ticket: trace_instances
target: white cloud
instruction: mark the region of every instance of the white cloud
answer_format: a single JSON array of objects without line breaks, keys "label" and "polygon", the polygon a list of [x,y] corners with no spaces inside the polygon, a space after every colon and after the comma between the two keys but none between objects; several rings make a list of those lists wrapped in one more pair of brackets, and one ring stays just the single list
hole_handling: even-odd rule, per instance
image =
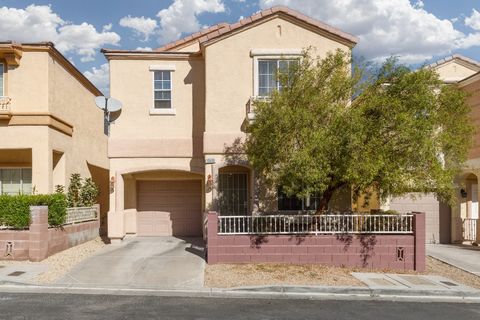
[{"label": "white cloud", "polygon": [[468,26],[475,30],[480,30],[480,12],[476,11],[478,10],[473,9],[472,12],[471,16],[467,17],[466,17],[464,21],[466,26]]},{"label": "white cloud", "polygon": [[215,13],[225,12],[225,7],[222,0],[175,0],[169,7],[158,12],[157,16],[160,20],[159,41],[162,43],[169,42],[180,38],[183,33],[192,33],[198,31],[201,27],[197,17],[200,14],[208,12]]},{"label": "white cloud", "polygon": [[128,16],[121,18],[119,22],[120,26],[126,27],[132,29],[138,35],[143,36],[143,41],[148,41],[150,36],[154,34],[157,28],[157,21],[153,19],[144,17],[145,16],[137,17],[131,17],[129,14]]},{"label": "white cloud", "polygon": [[138,47],[134,50],[143,51],[152,51],[154,50],[150,47]]},{"label": "white cloud", "polygon": [[60,16],[52,11],[50,6],[43,5],[30,5],[24,9],[20,9],[5,7],[0,7],[0,39],[24,42],[52,41],[61,52],[66,53],[74,53],[81,56],[81,61],[91,61],[100,47],[104,45],[117,45],[120,40],[120,36],[114,32],[111,32],[111,24],[104,26],[100,32],[92,25],[88,23],[76,24],[64,21]]},{"label": "white cloud", "polygon": [[[368,59],[382,59],[392,55],[396,55],[406,62],[422,62],[435,56],[446,54],[458,48],[466,48],[475,45],[476,34],[466,35],[455,28],[450,20],[439,18],[425,10],[422,1],[418,1],[413,4],[408,0],[387,1],[381,0],[340,0],[336,1],[324,0],[306,0],[302,1],[286,0],[259,0],[260,7],[265,8],[280,4],[285,5],[360,37],[356,48],[357,53]],[[468,20],[474,25],[473,20]]]},{"label": "white cloud", "polygon": [[102,91],[104,95],[108,96],[109,94],[109,63],[104,63],[106,64],[102,64],[99,68],[94,67],[89,71],[85,71],[83,74],[101,91]]}]

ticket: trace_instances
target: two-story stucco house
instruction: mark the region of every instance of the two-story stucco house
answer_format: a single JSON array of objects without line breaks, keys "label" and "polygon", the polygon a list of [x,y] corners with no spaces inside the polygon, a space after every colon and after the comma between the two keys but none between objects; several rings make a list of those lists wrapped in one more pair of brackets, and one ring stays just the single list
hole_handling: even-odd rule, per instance
[{"label": "two-story stucco house", "polygon": [[100,91],[57,50],[52,43],[27,43],[0,42],[0,194],[36,193],[43,194],[54,192],[56,185],[67,186],[71,173],[79,173],[83,178],[90,177],[100,186],[103,201],[99,200],[104,211],[108,211],[108,178],[107,137],[104,133],[103,112],[95,106],[94,96],[102,95]]},{"label": "two-story stucco house", "polygon": [[[124,107],[120,116],[112,125],[108,151],[112,191],[110,195],[109,236],[112,240],[122,239],[128,233],[144,236],[162,235],[197,236],[202,235],[202,215],[205,210],[214,209],[221,194],[224,213],[241,215],[249,214],[256,209],[259,194],[254,182],[254,174],[248,164],[240,160],[236,161],[225,157],[226,148],[245,137],[244,123],[254,116],[254,110],[250,110],[250,97],[267,96],[279,86],[275,71],[301,56],[302,50],[311,46],[317,55],[324,56],[328,52],[340,49],[349,52],[357,41],[355,37],[285,7],[273,7],[233,24],[218,24],[153,51],[102,50],[110,64],[111,95],[122,102]],[[305,207],[306,203],[295,199],[288,199],[279,194],[273,202],[276,210],[297,210]],[[348,189],[343,197],[348,208],[353,204]]]}]

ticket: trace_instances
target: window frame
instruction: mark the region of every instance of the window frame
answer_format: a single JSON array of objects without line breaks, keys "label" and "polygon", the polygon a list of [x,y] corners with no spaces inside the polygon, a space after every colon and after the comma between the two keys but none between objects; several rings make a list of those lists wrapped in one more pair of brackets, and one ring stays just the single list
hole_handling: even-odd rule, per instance
[{"label": "window frame", "polygon": [[[25,167],[21,166],[23,167],[0,167],[0,195],[9,195],[5,193],[3,193],[3,183],[1,171],[4,170],[20,170],[21,174],[20,181],[20,190],[21,190],[20,194],[22,194],[31,195],[33,191],[33,171],[32,167]],[[25,193],[23,192],[24,180],[24,170],[30,170],[31,182],[30,180],[31,188],[29,193]]]},{"label": "window frame", "polygon": [[[291,62],[300,60],[297,58],[287,58],[281,57],[283,58],[271,59],[259,58],[257,61],[258,64],[257,69],[258,67],[257,78],[258,83],[257,90],[257,96],[260,97],[264,98],[269,96],[270,98],[271,92],[270,95],[260,95],[260,89],[263,88],[271,88],[269,87],[261,87],[260,84],[260,76],[263,75],[271,75],[271,73],[264,74],[260,74],[260,63],[263,62],[275,62],[275,70],[277,76],[282,68],[280,66],[281,62],[286,62],[290,65]],[[275,90],[280,91],[282,87],[281,83],[278,78],[274,79],[275,85],[276,86],[272,87],[272,93],[274,89]]]},{"label": "window frame", "polygon": [[[176,115],[176,111],[174,103],[173,87],[173,82],[174,72],[176,69],[175,65],[150,65],[149,69],[151,73],[151,79],[152,87],[151,91],[152,97],[152,105],[150,106],[149,113],[151,115]],[[155,72],[170,72],[170,108],[155,108],[155,91],[166,91],[164,90],[155,89]]]},{"label": "window frame", "polygon": [[250,52],[250,56],[252,57],[253,69],[253,97],[267,98],[270,96],[259,96],[259,60],[294,60],[296,59],[300,61],[302,56],[302,49],[252,49]]}]

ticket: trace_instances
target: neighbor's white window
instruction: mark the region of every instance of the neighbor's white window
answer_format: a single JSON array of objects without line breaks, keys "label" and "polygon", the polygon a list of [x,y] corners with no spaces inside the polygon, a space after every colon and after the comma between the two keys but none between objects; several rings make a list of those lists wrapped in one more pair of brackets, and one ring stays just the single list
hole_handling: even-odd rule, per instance
[{"label": "neighbor's white window", "polygon": [[3,96],[4,96],[4,64],[0,63],[0,97]]},{"label": "neighbor's white window", "polygon": [[154,109],[172,109],[172,91],[171,74],[171,70],[164,70],[160,71],[154,71]]},{"label": "neighbor's white window", "polygon": [[21,194],[32,194],[32,168],[0,168],[0,194],[14,195]]},{"label": "neighbor's white window", "polygon": [[283,74],[288,74],[292,69],[298,65],[298,59],[258,59],[258,96],[262,96],[267,97],[271,95],[274,90],[281,91],[282,87],[282,84],[279,77]]}]

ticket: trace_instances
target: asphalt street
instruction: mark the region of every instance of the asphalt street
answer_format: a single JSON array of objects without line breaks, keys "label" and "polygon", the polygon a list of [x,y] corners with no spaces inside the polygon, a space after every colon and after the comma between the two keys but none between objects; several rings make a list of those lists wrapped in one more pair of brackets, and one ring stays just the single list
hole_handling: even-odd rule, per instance
[{"label": "asphalt street", "polygon": [[455,320],[480,319],[480,304],[456,303],[437,303],[378,301],[290,300],[239,299],[227,298],[192,298],[144,296],[98,295],[66,294],[40,294],[0,293],[0,319],[69,319],[224,319],[254,319],[258,320],[275,319],[344,319],[369,320],[376,319],[403,320],[416,319]]}]

